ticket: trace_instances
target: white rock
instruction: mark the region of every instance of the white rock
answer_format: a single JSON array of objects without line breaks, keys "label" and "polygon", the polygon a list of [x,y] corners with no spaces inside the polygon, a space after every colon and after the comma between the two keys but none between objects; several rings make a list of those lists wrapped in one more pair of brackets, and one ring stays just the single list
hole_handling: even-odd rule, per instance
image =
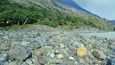
[{"label": "white rock", "polygon": [[71,60],[75,60],[73,59],[75,58],[70,56],[69,59]]},{"label": "white rock", "polygon": [[66,46],[64,44],[60,44],[60,48],[64,48]]},{"label": "white rock", "polygon": [[56,55],[58,59],[61,59],[65,57],[61,54],[57,54],[59,55]]},{"label": "white rock", "polygon": [[53,53],[49,55],[51,56],[50,57],[54,58],[55,56],[55,54]]}]

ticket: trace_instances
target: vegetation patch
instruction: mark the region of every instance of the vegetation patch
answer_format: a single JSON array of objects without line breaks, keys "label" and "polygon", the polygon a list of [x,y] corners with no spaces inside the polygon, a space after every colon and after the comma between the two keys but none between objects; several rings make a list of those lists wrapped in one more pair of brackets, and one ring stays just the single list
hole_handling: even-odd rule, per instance
[{"label": "vegetation patch", "polygon": [[106,29],[111,27],[112,26],[108,26],[105,21],[100,19],[93,16],[90,16],[82,14],[72,14],[60,12],[54,9],[53,10],[51,9],[47,9],[40,7],[40,6],[36,8],[37,7],[24,7],[14,3],[10,3],[6,1],[8,0],[0,0],[1,1],[0,6],[0,26],[10,26],[16,24],[20,25],[27,24],[37,23],[39,24],[48,25],[54,27],[60,26],[64,26],[72,28],[77,28],[85,26],[89,26],[94,27],[100,29]]}]

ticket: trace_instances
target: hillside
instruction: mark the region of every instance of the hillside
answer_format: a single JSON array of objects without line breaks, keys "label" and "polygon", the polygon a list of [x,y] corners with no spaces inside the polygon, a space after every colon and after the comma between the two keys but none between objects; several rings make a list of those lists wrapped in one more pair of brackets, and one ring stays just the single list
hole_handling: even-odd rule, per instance
[{"label": "hillside", "polygon": [[[54,1],[56,0],[22,0],[24,1],[18,0],[2,0],[4,1],[0,0],[2,1],[0,5],[1,6],[0,9],[0,25],[3,26],[9,25],[20,24],[20,25],[26,23],[35,23],[47,25],[55,27],[62,26],[60,27],[72,28],[76,28],[80,27],[89,26],[94,27],[100,29],[110,29],[110,27],[107,23],[106,25],[106,21],[100,19],[94,16],[89,16],[85,14],[80,13],[76,13],[76,14],[70,11],[72,8],[72,7],[64,5],[65,4],[58,3]],[[69,13],[61,12],[63,11],[69,11]],[[62,5],[59,5],[60,4]]]}]

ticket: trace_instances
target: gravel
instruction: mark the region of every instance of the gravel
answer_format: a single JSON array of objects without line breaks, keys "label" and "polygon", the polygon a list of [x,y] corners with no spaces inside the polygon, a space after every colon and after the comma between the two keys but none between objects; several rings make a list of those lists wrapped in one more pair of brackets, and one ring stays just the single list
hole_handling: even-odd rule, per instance
[{"label": "gravel", "polygon": [[[48,26],[38,25],[32,25],[28,27],[18,30],[13,30],[3,31],[5,30],[0,31],[0,65],[115,65],[115,39],[110,39],[104,37],[100,37],[92,35],[90,35],[88,36],[89,33],[80,33],[80,31],[76,30],[66,30],[57,28],[53,28]],[[80,58],[76,53],[78,48],[82,48],[80,47],[84,47],[88,49],[87,54],[85,58]],[[94,50],[96,50],[97,51],[93,53]]]}]

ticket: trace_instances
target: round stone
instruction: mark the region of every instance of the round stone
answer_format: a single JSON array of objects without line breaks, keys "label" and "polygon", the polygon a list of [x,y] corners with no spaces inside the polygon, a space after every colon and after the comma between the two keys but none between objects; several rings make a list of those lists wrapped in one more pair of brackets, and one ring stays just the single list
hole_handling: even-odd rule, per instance
[{"label": "round stone", "polygon": [[77,56],[81,57],[82,58],[86,56],[87,54],[87,48],[78,48],[77,51]]},{"label": "round stone", "polygon": [[39,57],[43,56],[43,51],[39,49],[36,49],[33,53],[33,55],[39,58]]}]

